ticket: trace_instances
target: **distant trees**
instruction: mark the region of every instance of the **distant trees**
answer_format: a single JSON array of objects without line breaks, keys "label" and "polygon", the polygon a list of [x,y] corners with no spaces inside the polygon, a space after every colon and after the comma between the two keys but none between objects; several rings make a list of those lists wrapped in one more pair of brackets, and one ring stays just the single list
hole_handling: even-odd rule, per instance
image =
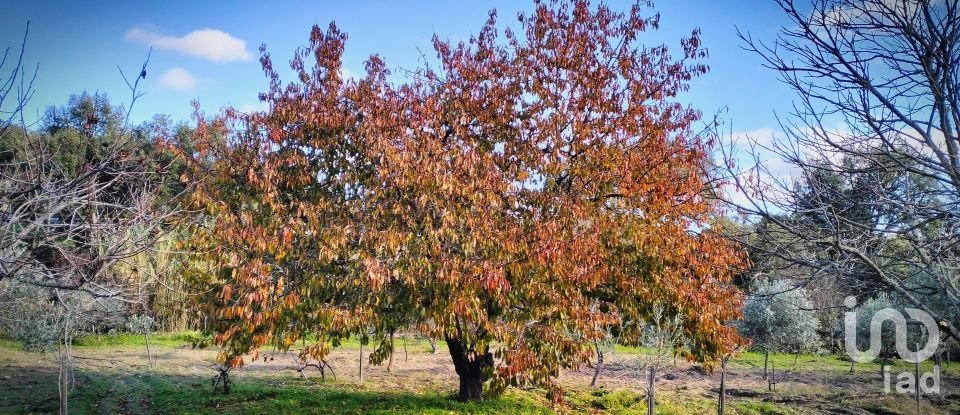
[{"label": "distant trees", "polygon": [[[103,94],[91,94],[84,92],[78,95],[72,95],[65,106],[52,106],[47,109],[42,120],[42,129],[52,136],[62,132],[85,137],[89,139],[96,138],[96,141],[105,141],[116,137],[119,130],[123,128],[124,116],[123,109],[112,105],[108,97]],[[92,143],[78,143],[78,145],[90,144]]]},{"label": "distant trees", "polygon": [[686,344],[669,344],[687,357],[709,363],[735,349],[740,339],[728,323],[738,317],[742,299],[729,278],[743,266],[743,256],[709,226],[718,206],[706,196],[713,178],[705,169],[713,140],[693,130],[701,114],[674,101],[690,80],[706,71],[699,35],[695,30],[674,59],[665,46],[643,47],[637,36],[660,25],[636,4],[625,14],[579,0],[536,3],[533,13],[520,15],[519,33],[497,26],[495,12],[477,36],[457,45],[434,38],[438,64],[418,69],[400,85],[388,81],[387,65],[376,55],[367,60],[367,75],[358,81],[341,78],[341,58],[346,38],[333,24],[326,31],[314,26],[308,47],[299,50],[290,64],[299,81],[283,86],[268,53],[261,58],[271,89],[261,95],[271,110],[247,115],[229,109],[212,121],[201,116],[189,150],[180,151],[191,180],[199,184],[188,200],[197,212],[190,246],[199,254],[191,278],[211,294],[198,302],[216,318],[211,327],[222,350],[220,362],[236,366],[268,344],[285,349],[309,334],[317,334],[317,342],[306,346],[303,355],[321,359],[341,337],[373,335],[377,361],[392,352],[391,334],[405,326],[445,340],[460,381],[460,399],[481,400],[485,385],[493,395],[509,385],[540,385],[556,392],[555,376],[562,367],[576,367],[590,359],[590,347],[614,328],[622,341],[639,344],[654,303],[678,319]]},{"label": "distant trees", "polygon": [[[835,278],[840,289],[864,299],[885,291],[934,316],[945,335],[958,338],[956,309],[960,306],[960,254],[956,244],[960,225],[960,97],[960,4],[956,1],[814,0],[811,8],[789,0],[777,1],[791,21],[774,42],[762,42],[743,34],[745,42],[796,91],[799,100],[791,117],[784,119],[785,138],[757,147],[755,168],[747,173],[730,169],[740,192],[750,200],[736,204],[744,214],[763,224],[765,231],[740,240],[780,265],[786,263],[806,269],[808,278],[799,280],[803,285],[819,278]],[[790,179],[764,168],[762,151],[774,152],[794,169]]]}]

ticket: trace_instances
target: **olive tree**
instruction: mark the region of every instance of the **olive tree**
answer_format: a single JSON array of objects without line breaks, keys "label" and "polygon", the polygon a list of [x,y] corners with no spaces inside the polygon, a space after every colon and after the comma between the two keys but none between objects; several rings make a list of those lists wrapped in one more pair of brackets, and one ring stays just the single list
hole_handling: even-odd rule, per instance
[{"label": "olive tree", "polygon": [[788,352],[797,354],[818,348],[820,343],[817,333],[819,322],[805,289],[796,287],[787,281],[779,280],[761,283],[757,290],[748,298],[740,328],[742,334],[753,341],[756,349],[764,352],[764,379],[767,375],[769,356],[770,352]]}]

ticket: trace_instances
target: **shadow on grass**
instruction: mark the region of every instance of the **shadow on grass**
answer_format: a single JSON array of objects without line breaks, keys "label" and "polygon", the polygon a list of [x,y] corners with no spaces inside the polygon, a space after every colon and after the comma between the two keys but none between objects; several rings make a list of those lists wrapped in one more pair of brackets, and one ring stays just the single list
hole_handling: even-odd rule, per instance
[{"label": "shadow on grass", "polygon": [[[71,414],[372,414],[444,414],[453,413],[506,415],[511,414],[553,414],[542,395],[534,392],[510,391],[501,398],[478,403],[461,403],[446,394],[364,390],[359,385],[298,379],[236,379],[229,395],[212,391],[209,377],[127,372],[106,369],[94,371],[76,371],[77,383],[70,400]],[[25,370],[21,367],[0,366],[0,414],[57,413],[57,371],[49,369]]]}]

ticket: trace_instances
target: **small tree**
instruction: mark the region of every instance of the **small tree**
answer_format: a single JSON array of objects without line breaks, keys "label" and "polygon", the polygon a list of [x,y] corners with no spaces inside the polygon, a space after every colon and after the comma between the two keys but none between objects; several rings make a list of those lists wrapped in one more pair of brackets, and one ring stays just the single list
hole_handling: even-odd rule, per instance
[{"label": "small tree", "polygon": [[[868,299],[856,308],[856,336],[857,350],[862,351],[869,349],[872,337],[871,326],[876,315],[886,309],[895,310],[903,315],[904,301],[897,296],[886,293],[881,293],[876,296]],[[892,321],[886,320],[880,325],[880,349],[876,350],[880,363],[880,374],[882,377],[890,360],[898,356],[896,348],[896,336],[897,328]],[[927,340],[927,334],[925,330],[913,329],[908,325],[905,335],[907,345],[926,344]],[[855,356],[851,356],[851,372],[853,372],[855,363]]]},{"label": "small tree", "polygon": [[[856,309],[857,315],[856,325],[857,343],[858,350],[863,350],[869,347],[872,338],[871,331],[871,323],[875,314],[884,309],[891,309],[895,307],[886,293],[883,293],[875,297],[869,299],[862,304]],[[881,363],[880,372],[882,376],[886,363],[896,354],[895,345],[895,329],[892,324],[883,324],[881,327],[879,358]],[[850,356],[851,360],[851,372],[853,372],[855,363],[855,356]]]},{"label": "small tree", "polygon": [[130,317],[127,322],[127,328],[130,332],[144,336],[146,350],[148,357],[148,362],[151,366],[153,365],[149,342],[149,335],[153,328],[154,324],[154,320],[152,317],[145,315],[136,315]]},{"label": "small tree", "polygon": [[744,310],[744,316],[740,326],[742,335],[752,340],[755,348],[764,352],[764,378],[767,377],[769,354],[773,352],[791,352],[796,354],[818,348],[820,343],[817,333],[819,322],[805,289],[793,286],[786,281],[780,280],[761,283],[757,290],[749,297]]},{"label": "small tree", "polygon": [[640,344],[647,349],[647,354],[641,358],[642,367],[646,370],[648,378],[647,394],[648,414],[653,415],[655,411],[656,397],[656,377],[659,370],[676,352],[681,347],[683,340],[683,324],[681,315],[669,312],[667,308],[661,305],[655,305],[652,309],[651,315],[644,328]]}]

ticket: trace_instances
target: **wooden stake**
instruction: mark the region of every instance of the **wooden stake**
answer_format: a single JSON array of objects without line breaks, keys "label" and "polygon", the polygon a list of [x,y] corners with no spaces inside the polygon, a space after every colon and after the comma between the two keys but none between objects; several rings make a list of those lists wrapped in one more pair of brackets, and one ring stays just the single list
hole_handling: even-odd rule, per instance
[{"label": "wooden stake", "polygon": [[[917,358],[915,364],[915,391],[916,399],[917,415],[921,414],[920,404],[921,404],[920,379],[920,360],[921,359]],[[921,350],[918,343],[916,343],[916,349],[917,351]]]},{"label": "wooden stake", "polygon": [[725,370],[727,359],[723,358],[721,361],[721,371],[720,386],[718,406],[718,415],[724,415],[725,397]]},{"label": "wooden stake", "polygon": [[776,382],[777,384],[776,378],[775,365],[771,364],[770,367],[770,376],[768,380],[768,391],[775,392],[776,390]]},{"label": "wooden stake", "polygon": [[649,370],[648,385],[648,415],[655,415],[655,368],[651,365]]},{"label": "wooden stake", "polygon": [[769,354],[769,350],[765,350],[764,360],[764,364],[763,379],[768,379],[768,370]]}]

